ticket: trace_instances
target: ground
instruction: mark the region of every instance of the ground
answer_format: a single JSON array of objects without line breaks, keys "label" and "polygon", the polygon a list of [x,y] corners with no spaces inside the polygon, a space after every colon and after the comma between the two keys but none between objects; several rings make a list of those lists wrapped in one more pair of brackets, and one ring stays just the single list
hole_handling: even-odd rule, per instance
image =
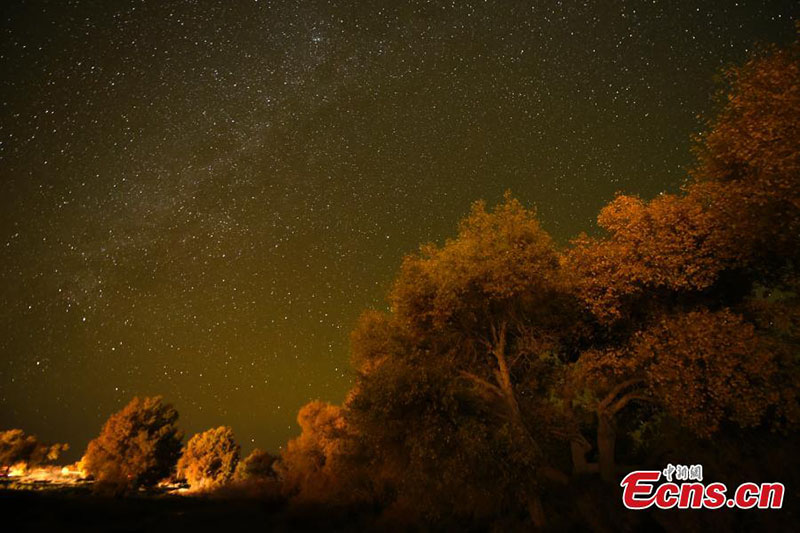
[{"label": "ground", "polygon": [[95,496],[86,490],[14,490],[0,489],[0,514],[4,517],[1,531],[28,532],[72,531],[84,533],[135,532],[214,532],[231,533],[241,531],[352,531],[362,529],[357,526],[358,521],[344,513],[323,513],[290,511],[281,503],[267,503],[255,500],[227,500],[181,496],[159,495],[145,495],[123,498],[106,498]]}]

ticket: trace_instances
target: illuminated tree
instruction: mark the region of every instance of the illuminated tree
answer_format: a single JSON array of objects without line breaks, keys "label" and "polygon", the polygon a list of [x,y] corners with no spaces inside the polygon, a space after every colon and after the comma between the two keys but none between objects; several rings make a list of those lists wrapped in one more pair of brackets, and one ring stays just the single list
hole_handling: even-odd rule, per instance
[{"label": "illuminated tree", "polygon": [[313,401],[300,408],[297,419],[302,432],[298,437],[290,441],[275,467],[282,482],[284,492],[296,502],[325,502],[335,504],[345,504],[357,501],[363,497],[363,492],[358,485],[362,479],[350,458],[354,437],[341,407],[318,401]]},{"label": "illuminated tree", "polygon": [[747,266],[761,283],[781,283],[797,276],[796,266],[800,257],[800,125],[800,39],[785,49],[768,47],[755,54],[743,65],[730,68],[725,73],[727,87],[719,94],[720,112],[708,122],[706,132],[696,138],[695,148],[697,163],[693,169],[688,194],[704,200],[713,215],[727,226],[728,233],[748,262]]},{"label": "illuminated tree", "polygon": [[573,368],[574,374],[592,394],[582,399],[583,405],[596,413],[600,473],[608,480],[614,480],[615,417],[625,408],[640,402],[655,405],[679,424],[698,437],[709,438],[724,424],[734,424],[744,428],[767,423],[773,426],[797,423],[797,370],[792,356],[771,338],[757,332],[755,326],[729,310],[718,311],[700,310],[666,316],[649,327],[635,334],[624,347],[587,351]]},{"label": "illuminated tree", "polygon": [[[662,195],[649,202],[631,196],[619,196],[602,210],[598,218],[598,225],[609,233],[601,238],[579,237],[566,255],[569,266],[576,272],[575,292],[602,323],[636,320],[653,309],[657,311],[680,295],[687,294],[696,298],[713,287],[724,273],[741,264],[742,251],[737,249],[738,244],[730,238],[730,226],[713,213],[695,196]],[[724,298],[730,295],[715,293],[715,298]]]},{"label": "illuminated tree", "polygon": [[552,443],[555,428],[562,424],[557,407],[550,401],[549,389],[560,371],[562,351],[576,338],[579,327],[577,301],[572,297],[554,245],[532,213],[507,194],[505,202],[490,212],[479,202],[461,224],[458,236],[441,247],[425,245],[418,254],[407,256],[390,294],[391,315],[366,314],[353,335],[353,354],[362,374],[348,404],[360,433],[380,456],[388,472],[397,471],[402,495],[422,504],[435,502],[431,495],[447,498],[436,506],[449,512],[491,512],[504,505],[526,505],[533,521],[540,526],[544,519],[539,497],[543,480],[565,480],[552,465],[546,447]]},{"label": "illuminated tree", "polygon": [[221,426],[195,435],[189,440],[177,465],[177,476],[187,480],[192,489],[203,490],[218,487],[223,485],[231,480],[239,461],[240,447],[235,441],[231,427]]},{"label": "illuminated tree", "polygon": [[[570,400],[596,414],[599,469],[605,479],[614,479],[615,423],[623,409],[637,409],[643,414],[656,409],[679,421],[696,435],[706,438],[724,424],[746,427],[773,421],[787,427],[797,427],[797,365],[794,353],[799,330],[775,327],[780,315],[796,314],[800,241],[800,67],[797,43],[785,51],[769,48],[725,74],[729,84],[719,114],[708,123],[710,130],[697,138],[698,163],[692,171],[692,180],[681,194],[660,196],[650,201],[620,195],[599,213],[598,224],[607,232],[603,237],[579,237],[565,256],[575,282],[575,292],[597,322],[590,344],[570,370]],[[762,313],[780,307],[781,313]]]},{"label": "illuminated tree", "polygon": [[796,266],[800,257],[800,84],[800,45],[797,41],[787,49],[767,48],[741,66],[726,70],[727,90],[720,94],[720,112],[708,122],[708,130],[695,139],[696,164],[692,170],[692,180],[681,195],[662,195],[648,202],[629,196],[620,196],[601,211],[597,222],[608,234],[599,238],[580,237],[567,257],[578,273],[578,292],[598,318],[607,322],[628,317],[642,306],[662,301],[664,293],[697,293],[727,284],[712,295],[716,298],[739,299],[747,295],[753,283],[786,285],[797,282]]},{"label": "illuminated tree", "polygon": [[120,411],[112,415],[104,425],[99,436],[90,442],[82,462],[87,472],[95,478],[97,489],[118,492],[141,486],[149,487],[171,474],[180,455],[182,434],[175,425],[179,415],[172,405],[164,403],[161,397],[136,397]]},{"label": "illuminated tree", "polygon": [[768,47],[753,55],[744,65],[731,67],[725,73],[726,87],[719,95],[721,109],[715,117],[707,122],[707,132],[696,137],[695,152],[699,161],[693,170],[693,177],[699,181],[714,181],[745,186],[750,192],[766,201],[780,200],[796,207],[800,193],[800,90],[800,40],[786,48]]},{"label": "illuminated tree", "polygon": [[70,447],[66,444],[56,444],[50,445],[39,442],[35,436],[25,434],[21,429],[13,429],[0,432],[0,467],[5,467],[6,475],[13,464],[24,463],[26,467],[33,466],[58,459],[59,455]]}]

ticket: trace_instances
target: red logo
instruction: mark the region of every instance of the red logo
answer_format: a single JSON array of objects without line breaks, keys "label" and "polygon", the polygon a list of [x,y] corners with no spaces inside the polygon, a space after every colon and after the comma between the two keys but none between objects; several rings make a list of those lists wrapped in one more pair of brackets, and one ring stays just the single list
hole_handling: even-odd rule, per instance
[{"label": "red logo", "polygon": [[[737,487],[730,499],[726,496],[728,491],[725,483],[715,482],[705,485],[702,481],[702,466],[696,465],[690,467],[669,465],[662,471],[634,471],[625,476],[621,483],[623,489],[622,500],[626,508],[633,510],[647,509],[654,505],[660,509],[718,509],[724,507],[746,509],[778,509],[782,507],[785,488],[783,484],[778,482],[757,484],[750,482],[744,483]],[[671,480],[673,472],[677,481],[683,481],[679,484]],[[665,482],[658,484],[664,474]]]}]

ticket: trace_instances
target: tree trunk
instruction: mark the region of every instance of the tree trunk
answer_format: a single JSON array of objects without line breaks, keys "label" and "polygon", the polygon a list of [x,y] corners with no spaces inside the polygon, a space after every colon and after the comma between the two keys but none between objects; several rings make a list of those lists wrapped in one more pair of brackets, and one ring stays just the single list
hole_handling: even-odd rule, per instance
[{"label": "tree trunk", "polygon": [[528,510],[531,521],[533,525],[536,529],[544,529],[546,523],[544,511],[540,496],[538,494],[528,497]]},{"label": "tree trunk", "polygon": [[[500,327],[499,331],[495,331],[494,345],[492,351],[497,363],[497,367],[494,372],[497,383],[497,391],[505,403],[509,412],[510,421],[515,429],[534,451],[538,459],[542,462],[540,470],[540,474],[548,479],[563,484],[568,483],[568,477],[561,472],[547,464],[543,451],[525,423],[514,389],[511,376],[511,370],[507,360],[506,347],[506,331],[507,325],[504,321]],[[539,492],[534,492],[527,496],[527,505],[530,518],[533,525],[536,529],[545,529],[545,516]]]},{"label": "tree trunk", "polygon": [[615,481],[616,476],[615,461],[615,445],[616,437],[612,417],[605,413],[599,411],[598,416],[597,440],[599,457],[598,460],[600,473],[601,477],[604,481],[611,482]]},{"label": "tree trunk", "polygon": [[[615,449],[616,436],[614,425],[614,418],[616,414],[632,401],[649,401],[648,396],[642,391],[631,388],[643,383],[643,378],[632,378],[618,384],[600,403],[597,410],[598,423],[597,434],[597,441],[599,457],[598,461],[601,478],[605,481],[612,482],[616,480]],[[630,391],[620,397],[625,390]]]},{"label": "tree trunk", "polygon": [[498,384],[500,393],[508,408],[511,421],[516,430],[528,441],[540,458],[542,457],[542,451],[538,444],[531,434],[523,419],[521,412],[514,390],[511,378],[510,368],[506,358],[506,324],[504,321],[501,326],[495,340],[495,345],[492,351],[497,363],[497,367],[494,372],[496,380]]},{"label": "tree trunk", "polygon": [[591,450],[591,446],[585,439],[581,438],[580,440],[574,438],[570,440],[570,445],[573,468],[573,474],[578,475],[599,471],[596,463],[589,463],[586,458],[586,454]]}]

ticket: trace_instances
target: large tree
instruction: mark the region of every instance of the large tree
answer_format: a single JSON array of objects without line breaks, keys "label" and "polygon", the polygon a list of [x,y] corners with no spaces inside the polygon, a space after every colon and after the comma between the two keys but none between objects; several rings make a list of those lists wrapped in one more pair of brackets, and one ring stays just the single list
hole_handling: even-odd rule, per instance
[{"label": "large tree", "polygon": [[696,137],[695,150],[697,161],[691,171],[692,180],[687,188],[688,195],[701,199],[715,217],[727,226],[728,235],[738,249],[747,269],[762,283],[776,286],[797,283],[797,265],[800,260],[800,39],[783,49],[772,46],[762,48],[741,66],[734,66],[725,71],[726,86],[719,93],[719,112],[707,122],[707,130]]},{"label": "large tree", "polygon": [[574,274],[576,293],[595,319],[591,343],[571,369],[569,393],[574,404],[595,414],[600,471],[605,479],[613,479],[617,422],[624,411],[637,410],[639,420],[650,414],[665,414],[698,436],[708,436],[724,424],[747,426],[774,421],[785,427],[797,424],[797,329],[775,327],[777,315],[797,315],[798,266],[800,243],[800,66],[797,43],[786,50],[764,49],[743,66],[727,70],[728,87],[716,117],[709,121],[709,130],[697,138],[698,161],[682,194],[666,194],[649,201],[621,195],[603,209],[597,220],[606,234],[592,238],[582,236],[568,252],[565,261]]},{"label": "large tree", "polygon": [[578,384],[574,391],[589,391],[589,395],[577,394],[576,404],[596,414],[599,471],[605,480],[613,481],[617,473],[615,466],[616,418],[624,409],[637,408],[642,412],[639,418],[653,414],[653,408],[674,420],[676,425],[701,438],[707,438],[717,433],[721,426],[734,424],[742,429],[762,425],[772,429],[797,424],[797,367],[794,354],[767,332],[758,330],[753,323],[727,309],[714,310],[700,309],[666,315],[651,325],[635,333],[621,346],[587,350],[571,368],[572,376]]},{"label": "large tree", "polygon": [[440,247],[428,245],[406,258],[390,293],[391,313],[384,316],[371,312],[364,317],[354,335],[354,356],[361,368],[361,376],[348,406],[361,434],[373,441],[372,448],[383,456],[388,469],[415,481],[412,487],[401,479],[401,495],[432,503],[431,494],[451,496],[438,507],[455,512],[490,512],[507,505],[526,507],[534,523],[541,524],[544,518],[539,497],[543,481],[564,480],[547,452],[564,421],[549,392],[560,371],[563,354],[578,335],[577,301],[572,297],[553,242],[539,224],[534,214],[508,195],[505,201],[490,212],[479,202],[461,224],[458,236]]}]

